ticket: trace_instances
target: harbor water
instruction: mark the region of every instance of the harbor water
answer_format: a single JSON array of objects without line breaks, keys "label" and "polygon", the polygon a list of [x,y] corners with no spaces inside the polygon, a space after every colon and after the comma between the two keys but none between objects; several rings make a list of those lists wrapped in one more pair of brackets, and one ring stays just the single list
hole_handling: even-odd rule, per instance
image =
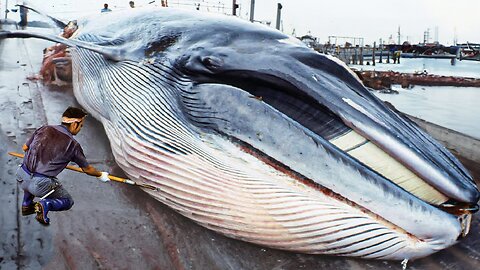
[{"label": "harbor water", "polygon": [[[468,87],[456,87],[416,86],[410,89],[403,89],[399,86],[393,86],[392,89],[397,90],[400,94],[392,94],[376,93],[377,97],[383,100],[391,103],[399,110],[403,112],[425,120],[457,131],[479,139],[480,139],[480,107],[478,103],[480,100],[480,88]],[[449,76],[469,77],[480,78],[480,62],[472,61],[456,61],[455,65],[452,66],[449,59],[431,59],[421,58],[405,59],[401,58],[401,64],[381,64],[377,63],[376,66],[351,66],[357,69],[385,71],[389,70],[408,73],[425,71],[430,74]]]},{"label": "harbor water", "polygon": [[[401,58],[401,64],[393,64],[393,60],[390,59],[390,64],[386,64],[386,59],[384,55],[383,63],[378,63],[374,66],[370,65],[350,65],[359,70],[369,70],[386,71],[390,70],[399,72],[410,73],[426,71],[428,74],[432,74],[446,76],[456,76],[463,77],[480,78],[480,62],[465,60],[456,60],[454,65],[451,64],[450,59],[415,58]],[[378,55],[377,60],[378,62]]]},{"label": "harbor water", "polygon": [[480,100],[480,88],[466,87],[436,87],[416,86],[412,89],[404,90],[399,85],[392,89],[399,91],[399,94],[389,94],[377,93],[376,96],[385,101],[392,103],[398,110],[433,123],[452,129],[476,138],[480,140],[480,106],[477,104]]}]

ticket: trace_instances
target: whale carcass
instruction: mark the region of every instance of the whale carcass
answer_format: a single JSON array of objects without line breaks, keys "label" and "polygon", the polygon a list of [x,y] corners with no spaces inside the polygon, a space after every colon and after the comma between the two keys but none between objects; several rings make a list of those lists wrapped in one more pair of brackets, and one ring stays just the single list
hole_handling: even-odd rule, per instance
[{"label": "whale carcass", "polygon": [[469,232],[471,213],[477,208],[479,192],[471,176],[453,155],[400,113],[389,108],[369,92],[349,69],[332,57],[314,52],[297,40],[271,28],[232,17],[164,8],[160,9],[140,9],[104,14],[78,22],[79,30],[69,39],[30,32],[0,32],[0,38],[43,38],[69,45],[72,61],[74,94],[81,105],[103,124],[116,161],[129,177],[136,181],[158,187],[157,191],[145,190],[153,197],[205,227],[234,238],[274,248],[298,252],[399,260],[423,257],[454,244]]}]

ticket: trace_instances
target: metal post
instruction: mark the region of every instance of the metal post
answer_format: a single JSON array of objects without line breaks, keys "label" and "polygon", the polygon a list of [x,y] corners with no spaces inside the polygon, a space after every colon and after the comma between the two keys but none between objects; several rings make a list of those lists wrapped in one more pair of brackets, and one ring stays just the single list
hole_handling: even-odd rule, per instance
[{"label": "metal post", "polygon": [[382,39],[380,39],[379,50],[380,50],[380,54],[379,63],[382,63],[383,62],[382,57],[383,59],[383,46]]},{"label": "metal post", "polygon": [[357,44],[354,49],[354,63],[355,65],[358,64],[358,50],[359,46]]},{"label": "metal post", "polygon": [[233,0],[232,7],[232,15],[235,16],[236,16],[236,11],[239,6],[236,2],[236,0]]},{"label": "metal post", "polygon": [[391,51],[390,47],[386,47],[388,48],[387,51],[387,63],[390,63],[390,55]]},{"label": "metal post", "polygon": [[360,47],[360,59],[359,62],[360,60],[360,65],[363,65],[363,47],[364,46]]},{"label": "metal post", "polygon": [[6,0],[5,3],[5,20],[7,20],[8,8],[8,0]]},{"label": "metal post", "polygon": [[22,6],[23,7],[19,7],[20,16],[20,20],[19,24],[22,28],[23,27],[27,26],[28,22],[27,16],[28,12],[28,9]]},{"label": "metal post", "polygon": [[372,52],[372,65],[375,66],[375,54],[376,46],[376,42],[374,42]]},{"label": "metal post", "polygon": [[281,13],[282,5],[279,3],[277,3],[277,13],[276,28],[278,30],[280,30]]},{"label": "metal post", "polygon": [[251,0],[250,13],[250,21],[253,22],[254,20],[254,12],[255,4],[255,0]]}]

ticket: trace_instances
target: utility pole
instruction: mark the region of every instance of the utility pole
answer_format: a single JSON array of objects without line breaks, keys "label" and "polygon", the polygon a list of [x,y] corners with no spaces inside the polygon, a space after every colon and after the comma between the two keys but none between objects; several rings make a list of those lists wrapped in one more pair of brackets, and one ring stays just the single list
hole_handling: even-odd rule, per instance
[{"label": "utility pole", "polygon": [[400,45],[402,44],[400,44],[401,40],[401,35],[400,26],[398,26],[398,31],[397,35],[398,33],[397,40],[397,44]]},{"label": "utility pole", "polygon": [[424,44],[427,44],[428,43],[430,38],[429,33],[430,29],[427,28],[426,32],[425,30],[424,33]]},{"label": "utility pole", "polygon": [[281,3],[277,3],[277,13],[276,28],[278,30],[280,30],[281,13],[282,6]]},{"label": "utility pole", "polygon": [[254,20],[254,12],[255,4],[255,0],[251,0],[250,13],[250,21],[253,22]]},{"label": "utility pole", "polygon": [[232,15],[235,16],[236,16],[236,10],[237,10],[239,6],[236,2],[236,0],[233,0],[232,7]]},{"label": "utility pole", "polygon": [[7,20],[8,8],[8,0],[6,0],[5,3],[5,20]]},{"label": "utility pole", "polygon": [[454,34],[453,41],[453,45],[457,45],[457,29],[458,28],[454,27]]}]

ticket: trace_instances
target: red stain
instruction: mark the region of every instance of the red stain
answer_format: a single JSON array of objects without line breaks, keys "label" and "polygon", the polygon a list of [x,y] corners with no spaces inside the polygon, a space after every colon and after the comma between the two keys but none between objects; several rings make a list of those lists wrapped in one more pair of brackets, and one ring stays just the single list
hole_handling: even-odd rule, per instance
[{"label": "red stain", "polygon": [[162,241],[165,247],[173,265],[176,270],[185,270],[184,266],[180,257],[179,251],[177,249],[178,246],[175,237],[174,238],[175,232],[170,228],[168,228],[163,220],[151,204],[147,204],[147,210],[150,214],[152,219],[163,241]]}]

